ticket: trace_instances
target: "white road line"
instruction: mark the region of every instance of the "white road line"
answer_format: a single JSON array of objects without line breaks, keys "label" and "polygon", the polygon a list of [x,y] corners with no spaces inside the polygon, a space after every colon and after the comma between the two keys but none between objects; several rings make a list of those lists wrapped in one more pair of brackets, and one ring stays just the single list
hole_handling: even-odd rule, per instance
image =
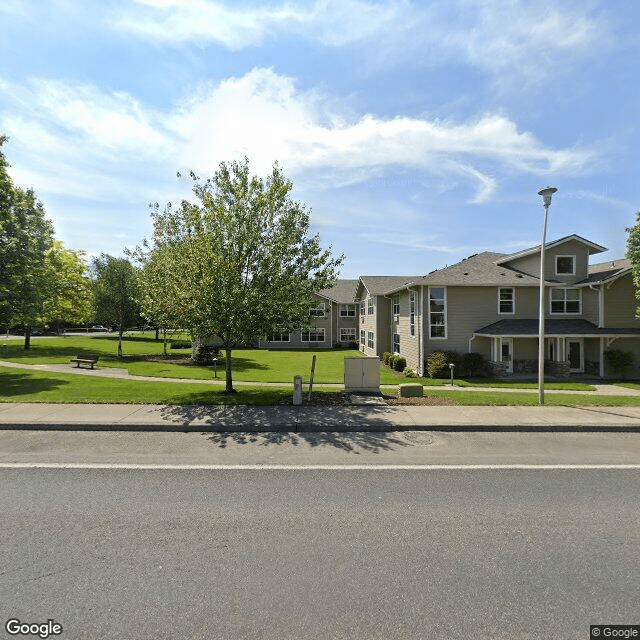
[{"label": "white road line", "polygon": [[225,471],[327,471],[397,471],[464,470],[624,470],[640,470],[640,464],[448,464],[374,464],[350,465],[310,464],[304,465],[270,464],[145,464],[111,463],[74,463],[18,462],[14,463],[0,463],[0,469],[62,469],[133,470],[202,470]]}]

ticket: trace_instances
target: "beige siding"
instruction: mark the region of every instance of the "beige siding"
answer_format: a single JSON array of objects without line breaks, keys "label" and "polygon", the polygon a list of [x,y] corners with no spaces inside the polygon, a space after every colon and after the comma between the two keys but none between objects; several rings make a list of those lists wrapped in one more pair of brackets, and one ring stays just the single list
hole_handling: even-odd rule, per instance
[{"label": "beige siding", "polygon": [[361,316],[359,325],[358,334],[360,333],[360,330],[364,329],[366,333],[364,345],[360,344],[360,349],[365,355],[372,356],[378,355],[376,348],[369,348],[367,342],[368,332],[374,332],[374,338],[377,342],[377,324],[376,320],[377,316],[376,311],[376,307],[374,304],[374,314],[368,314],[368,304],[370,297],[368,293],[365,299],[365,312],[363,316]]},{"label": "beige siding", "polygon": [[[391,329],[391,333],[398,333],[400,337],[400,354],[407,360],[407,367],[415,371],[419,370],[419,336],[418,338],[420,320],[419,313],[419,291],[415,291],[416,302],[415,311],[415,336],[410,335],[410,291],[404,291],[400,293],[400,313],[397,319],[392,319]],[[390,338],[390,348],[393,343],[391,334]],[[392,347],[387,350],[392,351]]]},{"label": "beige siding", "polygon": [[[588,247],[577,241],[573,240],[556,247],[545,249],[545,280],[556,280],[567,283],[575,283],[587,277],[589,256]],[[540,253],[517,259],[507,263],[510,267],[524,272],[535,277],[539,277],[540,271]],[[575,276],[557,276],[555,272],[556,266],[556,256],[566,256],[571,255],[575,256],[575,268],[576,272]]]},{"label": "beige siding", "polygon": [[391,299],[381,295],[377,296],[376,315],[376,351],[373,355],[381,356],[385,351],[391,351]]},{"label": "beige siding", "polygon": [[640,328],[640,321],[635,317],[637,302],[635,298],[635,291],[631,274],[628,274],[613,282],[608,289],[605,284],[604,295],[605,302],[604,327],[627,327]]}]

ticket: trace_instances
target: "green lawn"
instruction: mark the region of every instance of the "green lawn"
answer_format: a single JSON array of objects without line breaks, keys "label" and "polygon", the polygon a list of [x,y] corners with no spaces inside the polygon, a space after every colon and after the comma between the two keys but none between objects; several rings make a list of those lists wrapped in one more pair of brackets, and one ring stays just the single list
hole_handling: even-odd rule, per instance
[{"label": "green lawn", "polygon": [[[538,395],[534,393],[515,393],[483,391],[438,391],[425,389],[424,396],[436,396],[450,398],[460,405],[483,406],[533,406],[538,405]],[[546,394],[545,399],[545,404],[551,406],[640,406],[640,397],[618,396],[558,394]]]},{"label": "green lawn", "polygon": [[122,404],[169,404],[173,405],[196,404],[210,405],[229,404],[254,405],[275,405],[292,395],[291,388],[255,387],[237,387],[238,393],[228,396],[223,393],[224,387],[191,383],[151,382],[114,379],[36,371],[29,371],[0,367],[0,402],[84,403],[95,404],[113,403]]}]

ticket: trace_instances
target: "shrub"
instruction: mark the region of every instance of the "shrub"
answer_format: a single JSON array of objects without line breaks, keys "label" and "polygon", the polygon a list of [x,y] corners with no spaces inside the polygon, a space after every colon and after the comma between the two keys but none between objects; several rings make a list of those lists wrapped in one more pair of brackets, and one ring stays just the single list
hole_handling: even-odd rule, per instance
[{"label": "shrub", "polygon": [[185,340],[175,340],[177,341],[172,341],[170,344],[170,348],[173,349],[191,349],[192,345],[191,341]]},{"label": "shrub", "polygon": [[387,359],[387,365],[391,368],[393,369],[394,367],[395,361],[397,357],[396,355],[390,354],[389,355]]},{"label": "shrub", "polygon": [[339,349],[343,346],[341,342],[337,342],[333,345],[334,349]]},{"label": "shrub", "polygon": [[406,367],[406,358],[401,356],[395,356],[393,367],[395,371],[402,372],[403,372]]},{"label": "shrub", "polygon": [[460,366],[461,368],[460,377],[484,377],[489,375],[489,370],[488,363],[480,353],[466,353],[462,355]]},{"label": "shrub", "polygon": [[632,352],[613,349],[604,351],[604,356],[607,367],[611,369],[612,372],[618,375],[622,375],[633,365],[634,359]]},{"label": "shrub", "polygon": [[431,352],[426,363],[426,369],[430,378],[446,378],[449,374],[448,361],[447,363],[445,352]]},{"label": "shrub", "polygon": [[358,341],[351,341],[350,343],[349,341],[348,347],[351,349],[359,349],[359,345]]},{"label": "shrub", "polygon": [[389,352],[384,352],[382,355],[382,360],[383,364],[388,365],[390,356],[393,355]]},{"label": "shrub", "polygon": [[405,377],[412,378],[414,378],[418,377],[417,373],[416,373],[411,369],[407,367],[407,368],[404,369],[404,373]]}]

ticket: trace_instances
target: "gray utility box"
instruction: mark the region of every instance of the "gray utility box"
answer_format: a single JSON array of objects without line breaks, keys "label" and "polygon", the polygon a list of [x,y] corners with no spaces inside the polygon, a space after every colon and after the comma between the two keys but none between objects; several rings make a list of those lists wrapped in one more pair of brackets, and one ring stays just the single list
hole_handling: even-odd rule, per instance
[{"label": "gray utility box", "polygon": [[344,358],[344,378],[345,392],[365,392],[380,393],[380,362],[379,357],[364,357],[350,356]]}]

